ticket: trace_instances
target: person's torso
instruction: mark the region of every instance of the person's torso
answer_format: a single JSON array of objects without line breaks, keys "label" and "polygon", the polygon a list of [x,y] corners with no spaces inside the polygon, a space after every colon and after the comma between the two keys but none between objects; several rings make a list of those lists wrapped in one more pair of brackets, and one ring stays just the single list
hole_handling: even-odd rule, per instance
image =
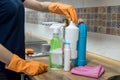
[{"label": "person's torso", "polygon": [[[24,42],[24,8],[23,3],[22,1],[24,0],[0,0],[0,43],[9,50],[11,51],[11,52],[16,54],[22,58],[24,58],[24,54],[25,56],[24,51],[25,48],[24,45],[25,47]],[[0,65],[1,68],[2,64],[1,66],[2,62]]]}]

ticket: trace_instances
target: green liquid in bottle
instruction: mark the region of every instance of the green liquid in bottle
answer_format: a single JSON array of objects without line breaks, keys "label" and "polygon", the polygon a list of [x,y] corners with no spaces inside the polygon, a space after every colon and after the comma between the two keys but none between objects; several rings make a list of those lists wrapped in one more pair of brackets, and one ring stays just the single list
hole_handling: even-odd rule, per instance
[{"label": "green liquid in bottle", "polygon": [[58,33],[54,34],[53,33],[53,37],[50,42],[50,49],[49,62],[50,65],[49,65],[51,69],[56,69],[54,70],[61,69],[62,69],[62,54],[61,43],[61,39],[59,37]]}]

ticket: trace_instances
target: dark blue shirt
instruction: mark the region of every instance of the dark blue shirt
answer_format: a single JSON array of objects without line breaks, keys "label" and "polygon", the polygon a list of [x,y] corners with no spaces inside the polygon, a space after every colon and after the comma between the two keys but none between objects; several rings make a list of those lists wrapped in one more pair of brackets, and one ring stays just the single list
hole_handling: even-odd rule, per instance
[{"label": "dark blue shirt", "polygon": [[[0,0],[0,43],[9,50],[13,53],[14,53],[21,57],[21,58],[25,58],[24,49],[25,51],[24,38],[24,11],[23,0]],[[4,69],[5,63],[4,65],[1,61],[0,64],[0,70],[4,70]]]}]

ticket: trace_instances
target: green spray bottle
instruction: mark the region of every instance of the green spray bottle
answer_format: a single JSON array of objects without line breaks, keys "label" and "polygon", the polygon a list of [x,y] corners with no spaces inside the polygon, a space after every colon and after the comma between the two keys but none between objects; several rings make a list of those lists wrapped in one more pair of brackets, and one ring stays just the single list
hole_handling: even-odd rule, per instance
[{"label": "green spray bottle", "polygon": [[51,40],[50,41],[50,48],[49,61],[49,65],[51,69],[56,70],[61,70],[63,67],[63,56],[62,52],[63,54],[62,47],[62,39],[60,37],[60,28],[64,27],[63,26],[63,24],[59,23],[55,23],[53,24],[49,27],[53,29],[53,36]]}]

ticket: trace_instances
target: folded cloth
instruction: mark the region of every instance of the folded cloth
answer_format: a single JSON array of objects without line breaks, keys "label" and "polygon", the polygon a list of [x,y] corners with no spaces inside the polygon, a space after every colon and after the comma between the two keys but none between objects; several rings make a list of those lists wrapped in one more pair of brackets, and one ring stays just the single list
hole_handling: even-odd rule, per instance
[{"label": "folded cloth", "polygon": [[79,75],[91,77],[95,78],[99,78],[105,70],[103,66],[100,65],[96,66],[91,66],[85,65],[87,66],[81,66],[73,68],[72,67],[71,73]]}]

